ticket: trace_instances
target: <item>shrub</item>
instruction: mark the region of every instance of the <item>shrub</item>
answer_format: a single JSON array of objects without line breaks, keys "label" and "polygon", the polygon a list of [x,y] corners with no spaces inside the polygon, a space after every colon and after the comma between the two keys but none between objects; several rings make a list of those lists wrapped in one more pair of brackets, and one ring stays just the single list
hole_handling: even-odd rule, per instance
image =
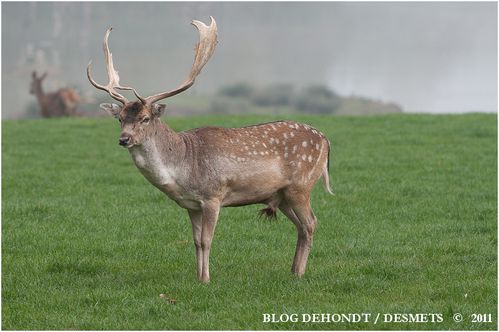
[{"label": "shrub", "polygon": [[233,98],[245,98],[250,99],[252,96],[254,92],[254,88],[250,85],[246,83],[237,83],[235,84],[223,87],[219,90],[218,95]]},{"label": "shrub", "polygon": [[320,85],[315,85],[307,87],[303,90],[297,98],[295,104],[296,109],[301,112],[310,113],[330,114],[335,112],[341,104],[341,97],[328,88],[324,86]]},{"label": "shrub", "polygon": [[274,84],[260,89],[254,93],[252,100],[253,103],[258,106],[289,106],[292,102],[294,98],[294,87],[290,84]]}]

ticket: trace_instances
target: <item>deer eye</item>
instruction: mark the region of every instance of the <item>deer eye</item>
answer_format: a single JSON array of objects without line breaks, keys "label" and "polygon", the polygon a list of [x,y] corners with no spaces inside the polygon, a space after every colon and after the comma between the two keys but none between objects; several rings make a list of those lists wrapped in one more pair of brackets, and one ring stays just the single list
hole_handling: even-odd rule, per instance
[{"label": "deer eye", "polygon": [[150,118],[148,117],[144,117],[141,121],[141,123],[147,124],[148,122],[149,124]]}]

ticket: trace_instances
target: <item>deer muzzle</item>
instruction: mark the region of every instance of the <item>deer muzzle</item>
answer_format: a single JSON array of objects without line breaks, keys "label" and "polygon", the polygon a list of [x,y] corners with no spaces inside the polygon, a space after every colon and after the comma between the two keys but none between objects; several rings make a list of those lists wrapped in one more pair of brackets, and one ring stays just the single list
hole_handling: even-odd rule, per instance
[{"label": "deer muzzle", "polygon": [[119,145],[126,147],[131,143],[131,136],[130,134],[122,133],[119,139]]}]

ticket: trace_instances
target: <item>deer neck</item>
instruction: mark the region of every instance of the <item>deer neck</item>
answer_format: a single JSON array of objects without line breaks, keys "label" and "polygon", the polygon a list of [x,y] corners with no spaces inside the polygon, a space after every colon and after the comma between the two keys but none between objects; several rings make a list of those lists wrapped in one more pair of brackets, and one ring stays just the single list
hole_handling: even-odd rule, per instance
[{"label": "deer neck", "polygon": [[37,83],[39,84],[35,84],[34,89],[35,94],[37,98],[40,103],[43,103],[45,99],[45,94],[42,87],[41,83]]},{"label": "deer neck", "polygon": [[158,118],[157,117],[148,127],[145,134],[145,138],[142,144],[131,147],[129,150],[136,166],[146,178],[154,185],[158,187],[168,186],[175,183],[178,176],[181,172],[182,168],[182,157],[185,153],[185,144],[181,137]]}]

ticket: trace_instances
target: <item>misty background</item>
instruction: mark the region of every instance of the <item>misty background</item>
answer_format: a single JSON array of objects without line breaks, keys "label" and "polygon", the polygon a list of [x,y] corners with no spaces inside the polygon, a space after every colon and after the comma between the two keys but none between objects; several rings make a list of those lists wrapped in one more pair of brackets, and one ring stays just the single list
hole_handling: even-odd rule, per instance
[{"label": "misty background", "polygon": [[[98,83],[106,84],[107,80],[102,49],[102,41],[107,27],[114,27],[109,42],[115,65],[120,74],[120,83],[134,87],[144,96],[177,87],[186,77],[193,61],[193,49],[198,37],[196,30],[189,23],[193,18],[209,23],[209,15],[216,17],[220,41],[214,55],[205,67],[193,87],[183,94],[190,96],[216,93],[221,87],[243,82],[259,87],[277,83],[291,84],[299,88],[312,84],[321,84],[344,96],[356,95],[400,105],[405,112],[424,112],[443,113],[476,111],[497,113],[497,2],[385,3],[317,2],[313,3],[207,2],[139,2],[70,2],[3,2],[2,7],[2,118],[19,118],[28,116],[27,109],[37,99],[28,93],[32,70],[49,73],[44,85],[46,93],[66,86],[75,87],[85,101],[111,98],[105,93],[89,85],[85,71],[89,60],[93,59],[93,74]],[[173,105],[178,96],[166,102]]]}]

